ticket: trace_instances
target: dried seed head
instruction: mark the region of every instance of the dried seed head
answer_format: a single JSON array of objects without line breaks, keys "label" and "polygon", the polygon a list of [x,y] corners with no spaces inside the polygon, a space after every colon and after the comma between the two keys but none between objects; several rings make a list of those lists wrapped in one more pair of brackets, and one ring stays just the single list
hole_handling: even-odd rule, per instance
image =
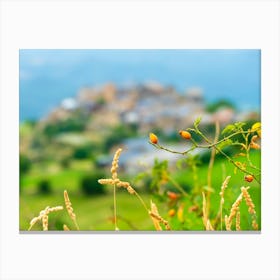
[{"label": "dried seed head", "polygon": [[34,217],[30,222],[30,227],[31,227],[38,222],[41,218],[40,216],[38,217]]},{"label": "dried seed head", "polygon": [[252,221],[252,226],[254,230],[258,230],[258,225],[255,219]]},{"label": "dried seed head", "polygon": [[166,230],[171,230],[170,226],[169,225],[168,221],[165,220],[159,215],[158,210],[155,204],[151,201],[151,211],[148,211],[154,223],[156,229],[158,230],[162,230],[160,223],[162,223],[165,227]]},{"label": "dried seed head", "polygon": [[258,226],[257,222],[255,206],[249,193],[248,190],[251,187],[244,188],[246,187],[242,187],[241,190],[245,199],[246,203],[248,207],[248,211],[252,216],[252,226],[254,230],[258,230]]},{"label": "dried seed head", "polygon": [[112,175],[112,179],[114,180],[118,178],[117,171],[118,167],[118,163],[119,159],[122,149],[120,147],[115,153],[112,163],[111,171]]},{"label": "dried seed head", "polygon": [[63,206],[57,206],[49,208],[48,207],[47,214],[48,214],[52,212],[55,212],[63,210]]},{"label": "dried seed head", "polygon": [[239,231],[240,231],[240,214],[239,207],[236,214],[236,230]]},{"label": "dried seed head", "polygon": [[130,194],[135,194],[135,190],[130,186],[129,187],[128,185],[127,190]]},{"label": "dried seed head", "polygon": [[[57,206],[50,208],[48,205],[44,210],[40,211],[39,216],[33,218],[30,222],[30,226],[28,230],[30,230],[33,226],[34,225],[39,221],[42,220],[43,217],[48,215],[49,213],[58,211],[63,210],[63,207],[61,206]],[[46,217],[45,220],[46,222]]]},{"label": "dried seed head", "polygon": [[225,215],[225,220],[226,230],[229,231],[231,230],[231,226],[229,222],[229,220],[227,215]]},{"label": "dried seed head", "polygon": [[208,218],[206,226],[206,230],[210,231],[214,231],[214,229],[211,224],[209,219]]},{"label": "dried seed head", "polygon": [[65,205],[67,210],[67,211],[72,220],[75,220],[76,218],[76,216],[71,205],[72,205],[67,192],[65,189],[64,194]]},{"label": "dried seed head", "polygon": [[46,231],[48,230],[48,215],[44,215],[43,214],[42,219],[43,230]]},{"label": "dried seed head", "polygon": [[228,185],[229,181],[231,177],[232,176],[227,176],[223,183],[221,187],[221,192],[219,193],[221,197],[221,204],[224,204],[224,192],[226,188]]},{"label": "dried seed head", "polygon": [[160,223],[162,220],[162,219],[159,215],[157,207],[153,202],[152,199],[150,203],[151,205],[151,211],[149,213],[153,221],[155,227],[157,231],[162,231],[162,227],[161,229]]},{"label": "dried seed head", "polygon": [[64,224],[63,226],[63,230],[66,231],[70,231],[70,230],[67,225]]},{"label": "dried seed head", "polygon": [[208,221],[207,213],[207,209],[206,200],[204,192],[202,192],[203,203],[202,208],[203,215],[202,217],[203,223],[205,227],[206,229],[207,227],[207,219]]},{"label": "dried seed head", "polygon": [[231,227],[233,219],[234,218],[236,214],[239,209],[239,206],[242,201],[243,195],[242,193],[241,193],[233,204],[231,208],[229,217],[227,218],[227,222],[225,219],[226,225],[227,230],[231,230]]},{"label": "dried seed head", "polygon": [[246,203],[248,207],[248,212],[251,214],[256,214],[256,212],[254,208],[255,208],[255,206],[252,200],[248,191],[249,187],[245,188],[246,187],[242,187],[241,190],[245,199]]},{"label": "dried seed head", "polygon": [[116,182],[112,179],[99,179],[98,182],[99,183],[103,185],[109,184],[113,184]]}]

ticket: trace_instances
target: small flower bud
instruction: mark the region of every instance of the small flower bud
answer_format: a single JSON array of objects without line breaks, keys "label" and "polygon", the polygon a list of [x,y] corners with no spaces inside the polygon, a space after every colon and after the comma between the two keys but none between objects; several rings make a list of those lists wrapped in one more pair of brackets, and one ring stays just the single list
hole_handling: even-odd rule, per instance
[{"label": "small flower bud", "polygon": [[177,193],[168,191],[167,194],[169,198],[169,199],[174,200],[175,200],[179,198],[179,195]]},{"label": "small flower bud", "polygon": [[151,143],[156,144],[158,143],[158,138],[155,134],[151,133],[150,132],[149,138]]},{"label": "small flower bud", "polygon": [[181,136],[183,138],[188,140],[191,139],[191,134],[187,131],[180,130],[179,133]]},{"label": "small flower bud", "polygon": [[247,175],[243,178],[248,182],[252,182],[254,178],[253,177],[252,175]]},{"label": "small flower bud", "polygon": [[175,209],[170,209],[168,212],[168,216],[171,217],[173,217],[176,213]]}]

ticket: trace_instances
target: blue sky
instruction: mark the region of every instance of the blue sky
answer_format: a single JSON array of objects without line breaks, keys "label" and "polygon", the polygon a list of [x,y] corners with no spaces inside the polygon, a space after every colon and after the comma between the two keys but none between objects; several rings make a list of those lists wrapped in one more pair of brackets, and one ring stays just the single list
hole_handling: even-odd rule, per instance
[{"label": "blue sky", "polygon": [[181,94],[189,87],[199,87],[203,89],[205,98],[209,102],[223,98],[229,99],[241,109],[260,109],[260,65],[261,55],[260,50],[204,50],[199,50],[20,50],[20,120],[29,119],[38,119],[46,114],[64,98],[75,96],[80,88],[86,86],[97,86],[109,82],[113,82],[121,86],[131,84],[144,83],[150,81],[156,81],[166,85],[173,85]]}]

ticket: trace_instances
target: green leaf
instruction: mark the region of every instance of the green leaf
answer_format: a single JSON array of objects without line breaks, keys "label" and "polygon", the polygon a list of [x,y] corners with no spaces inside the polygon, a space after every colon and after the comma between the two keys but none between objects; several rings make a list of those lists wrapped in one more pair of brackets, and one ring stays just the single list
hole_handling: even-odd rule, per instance
[{"label": "green leaf", "polygon": [[200,117],[198,117],[194,122],[194,126],[197,130],[199,124],[200,124],[202,118]]},{"label": "green leaf", "polygon": [[243,122],[237,122],[233,125],[235,125],[236,129],[240,129],[245,125],[247,124]]},{"label": "green leaf", "polygon": [[214,189],[208,186],[203,186],[203,190],[208,191],[213,193],[216,191]]},{"label": "green leaf", "polygon": [[234,126],[236,125],[231,124],[227,125],[224,129],[223,128],[222,135],[227,134],[228,134],[234,131],[236,127]]},{"label": "green leaf", "polygon": [[185,159],[179,159],[178,161],[177,159],[176,166],[179,170],[182,169],[183,163],[184,160],[185,162]]},{"label": "green leaf", "polygon": [[138,173],[133,180],[134,183],[137,183],[142,180],[148,176],[147,172],[140,172],[142,173]]},{"label": "green leaf", "polygon": [[233,143],[231,139],[226,139],[226,140],[222,142],[217,145],[217,148],[222,149],[226,147],[231,145]]}]

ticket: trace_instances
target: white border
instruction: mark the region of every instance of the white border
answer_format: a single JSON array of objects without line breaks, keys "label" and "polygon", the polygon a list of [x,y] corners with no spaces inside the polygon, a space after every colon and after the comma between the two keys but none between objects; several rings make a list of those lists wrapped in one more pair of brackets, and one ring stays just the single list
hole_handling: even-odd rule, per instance
[{"label": "white border", "polygon": [[[1,132],[1,201],[0,205],[1,229],[1,262],[0,273],[1,279],[178,279],[279,279],[279,155],[279,33],[279,2],[270,0],[252,1],[139,1],[24,1],[2,0],[1,5]],[[138,234],[106,235],[99,234],[89,235],[23,235],[18,232],[18,48],[200,48],[256,48],[262,50],[262,123],[263,127],[262,152],[262,233],[257,235],[205,235],[201,234],[159,235]]]}]

